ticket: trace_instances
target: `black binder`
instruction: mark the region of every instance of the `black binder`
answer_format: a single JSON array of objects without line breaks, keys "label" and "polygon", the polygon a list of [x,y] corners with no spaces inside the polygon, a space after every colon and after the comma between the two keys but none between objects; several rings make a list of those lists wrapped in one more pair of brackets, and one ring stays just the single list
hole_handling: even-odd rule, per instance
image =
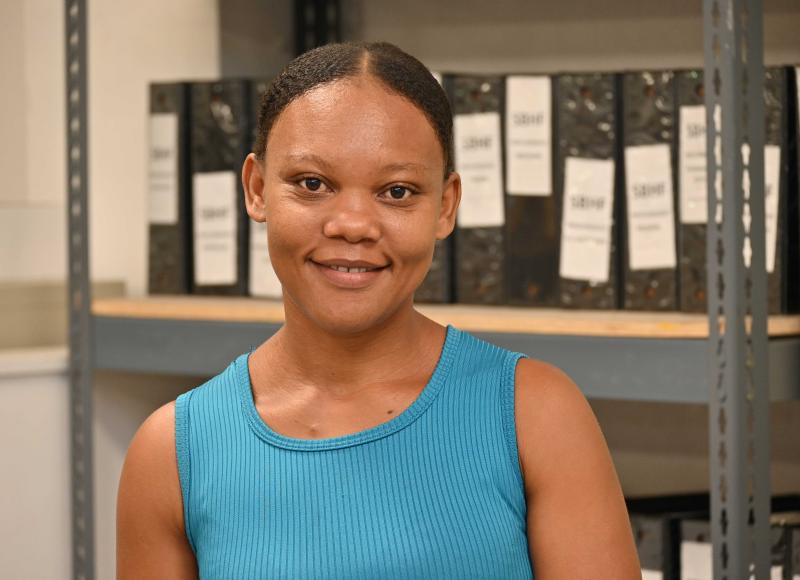
[{"label": "black binder", "polygon": [[[623,305],[626,310],[665,311],[677,310],[678,300],[676,225],[677,205],[675,197],[675,154],[673,145],[675,132],[675,90],[672,71],[642,71],[623,74],[623,164],[626,196],[624,202],[624,226],[619,229],[623,241],[621,272],[623,283]],[[635,153],[645,153],[639,157],[665,166],[632,167],[628,156]],[[648,253],[635,264],[633,252]],[[635,184],[630,181],[637,173],[640,178]],[[644,200],[644,206],[633,207],[640,200]],[[651,246],[658,239],[659,247]]]},{"label": "black binder", "polygon": [[191,157],[193,212],[194,270],[192,292],[196,294],[245,295],[248,287],[247,272],[248,266],[249,218],[246,212],[240,175],[242,164],[251,144],[249,82],[241,80],[192,83],[191,88]]},{"label": "black binder", "polygon": [[[614,192],[612,200],[612,218],[608,256],[608,276],[604,281],[564,277],[560,275],[559,289],[560,305],[570,308],[599,309],[614,309],[619,306],[618,257],[617,226],[619,219],[620,176],[618,155],[619,83],[617,76],[610,74],[591,73],[587,74],[567,74],[557,77],[556,89],[558,142],[557,154],[556,187],[564,211],[565,171],[567,158],[606,160],[614,162]],[[562,228],[561,267],[564,261],[564,233]]]},{"label": "black binder", "polygon": [[[706,169],[706,158],[700,156],[700,149],[695,145],[701,141],[705,144],[705,133],[704,78],[701,69],[675,72],[677,96],[675,117],[680,126],[676,133],[676,149],[678,153],[678,178],[676,185],[680,201],[680,224],[678,230],[679,251],[680,309],[686,312],[705,312],[707,308],[706,279],[707,198]],[[705,156],[705,147],[701,150]]]},{"label": "black binder", "polygon": [[[436,240],[431,265],[424,279],[415,292],[414,298],[416,302],[425,303],[449,303],[454,301],[454,270],[453,255],[454,235],[452,234],[443,240]],[[444,78],[442,74],[437,72],[431,72],[437,81],[444,86]]]},{"label": "black binder", "polygon": [[[455,234],[455,288],[456,300],[461,303],[488,304],[503,304],[506,298],[504,274],[505,250],[503,225],[495,220],[487,225],[473,225],[465,222],[465,206],[471,203],[471,184],[466,180],[462,180],[463,185],[461,205]],[[503,103],[503,76],[466,76],[445,76],[445,87],[449,94],[457,124],[458,116],[488,113],[498,113],[499,142],[491,146],[502,147],[502,128],[501,115]],[[502,174],[502,162],[500,162],[499,173],[500,188],[498,193],[501,210],[503,205]],[[456,168],[460,170],[458,155],[459,144],[456,142]]]},{"label": "black binder", "polygon": [[[777,192],[778,199],[771,204],[770,197],[774,192],[765,189],[766,204],[767,234],[766,244],[773,246],[767,249],[768,263],[767,293],[769,314],[784,313],[795,310],[797,301],[798,257],[796,241],[798,237],[797,203],[798,189],[790,185],[790,164],[795,157],[792,153],[793,132],[790,125],[792,102],[795,98],[796,85],[790,84],[789,67],[766,67],[764,71],[765,123],[765,180],[770,169],[769,163],[777,164],[778,185]],[[771,223],[775,229],[774,237],[770,235]],[[772,217],[771,205],[778,213]],[[774,251],[774,260],[768,259]],[[777,145],[779,152],[774,151]]]},{"label": "black binder", "polygon": [[152,294],[188,294],[190,289],[192,254],[189,161],[188,149],[189,131],[188,117],[189,113],[188,85],[184,83],[152,83],[149,90],[150,126],[149,177],[148,274],[148,291]]},{"label": "black binder", "polygon": [[[796,174],[796,136],[791,128],[796,104],[796,84],[790,81],[790,70],[786,67],[766,67],[764,73],[765,152],[764,161],[765,181],[770,182],[769,174],[776,174],[775,193],[765,189],[767,228],[767,260],[768,276],[767,281],[768,309],[770,314],[795,311],[798,306],[797,292],[800,269],[798,246],[798,198]],[[680,238],[681,286],[682,311],[701,312],[706,310],[706,258],[705,247],[706,226],[702,224],[682,224]],[[678,104],[702,102],[702,92],[699,88],[703,76],[698,70],[679,74]]]},{"label": "black binder", "polygon": [[[545,77],[534,79],[522,77],[508,77],[506,81],[505,136],[506,172],[506,282],[508,302],[512,304],[539,306],[557,306],[559,282],[560,200],[554,188],[555,158],[552,152],[557,141],[553,79]],[[512,111],[511,92],[516,86],[511,83],[522,81],[547,81],[547,108],[523,109]],[[525,156],[535,157],[527,162],[532,165],[539,163],[539,170],[530,177],[540,182],[530,189],[524,179],[520,184],[515,183],[511,174],[515,162],[522,166],[526,161]],[[515,137],[512,133],[515,128],[519,131],[541,125],[549,125],[539,130],[548,134],[547,152],[536,149],[535,135]],[[548,172],[550,176],[549,180],[537,174]],[[549,159],[538,159],[539,153],[547,155]],[[542,172],[541,164],[549,166]],[[537,104],[530,103],[529,108]]]},{"label": "black binder", "polygon": [[[266,224],[253,222],[248,216],[249,223],[248,282],[248,295],[256,297],[278,299],[282,299],[282,287],[272,267],[268,251],[267,232]],[[250,130],[251,134],[249,146],[249,150],[253,152],[253,147],[257,138],[257,124],[262,98],[270,83],[273,78],[252,79],[250,86]]]}]

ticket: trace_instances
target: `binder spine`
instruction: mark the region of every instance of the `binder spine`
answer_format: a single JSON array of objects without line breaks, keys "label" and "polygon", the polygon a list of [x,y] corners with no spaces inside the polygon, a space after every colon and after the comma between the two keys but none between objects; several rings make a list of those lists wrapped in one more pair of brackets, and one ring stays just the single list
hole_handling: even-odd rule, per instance
[{"label": "binder spine", "polygon": [[[249,220],[246,210],[240,176],[242,165],[251,145],[249,81],[241,80],[222,80],[224,81],[194,83],[191,87],[191,173],[194,181],[199,175],[221,172],[233,172],[235,187],[235,256],[234,275],[228,283],[203,283],[198,281],[197,262],[197,248],[195,248],[195,270],[192,282],[192,293],[219,295],[246,295],[248,287],[248,266]],[[193,203],[197,204],[197,189],[193,186]]]},{"label": "binder spine", "polygon": [[787,312],[794,313],[800,311],[800,158],[800,150],[798,146],[798,138],[800,134],[800,119],[798,87],[800,87],[800,81],[797,77],[798,70],[794,67],[788,67],[786,79],[786,134],[787,165],[785,221],[788,225],[788,232],[785,238],[787,289]]},{"label": "binder spine", "polygon": [[[773,314],[788,312],[789,297],[787,252],[789,248],[790,228],[788,217],[788,180],[790,156],[787,144],[789,140],[787,70],[783,67],[764,67],[764,103],[765,123],[764,146],[780,146],[780,155],[777,191],[777,215],[774,219],[775,227],[774,267],[767,278],[768,313]],[[767,160],[765,155],[765,176],[768,170],[766,166]],[[771,243],[768,235],[767,244]]]},{"label": "binder spine", "polygon": [[[561,229],[560,195],[556,191],[554,178],[547,195],[518,195],[510,189],[510,184],[506,183],[506,264],[505,268],[508,303],[518,305],[552,307],[558,305],[559,275],[559,249]],[[558,138],[556,118],[556,102],[554,82],[551,78],[550,105],[550,150],[554,149]],[[550,161],[551,176],[556,174],[556,156],[551,154]],[[506,156],[505,164],[508,165],[508,150],[504,148]],[[507,109],[504,116],[511,114]]]},{"label": "binder spine", "polygon": [[[461,303],[484,304],[503,304],[506,300],[504,267],[505,259],[504,226],[466,227],[462,220],[457,223],[454,241],[455,275],[455,292],[456,300]],[[445,76],[445,88],[450,96],[454,115],[494,112],[502,115],[503,101],[503,78],[499,76],[458,76]],[[502,127],[499,141],[502,143]],[[463,195],[461,204],[466,203]]]},{"label": "binder spine", "polygon": [[[681,218],[678,229],[679,255],[679,296],[680,309],[685,312],[705,312],[707,308],[706,279],[706,245],[707,227],[706,223],[687,223]],[[679,118],[681,107],[704,106],[704,85],[703,72],[699,70],[677,71],[675,75],[677,92],[675,119]],[[680,141],[679,132],[676,131],[676,148],[680,154],[683,145]],[[680,196],[682,184],[678,179],[677,186]]]},{"label": "binder spine", "polygon": [[[672,246],[668,251],[677,254],[675,235],[677,209],[678,205],[675,196],[675,150],[674,146],[675,128],[675,89],[672,72],[656,72],[644,71],[623,74],[623,134],[622,143],[624,148],[654,145],[665,145],[669,147],[669,172],[673,188],[665,194],[671,197],[673,212],[669,218],[672,235],[668,240],[665,235],[663,240]],[[676,310],[678,303],[678,272],[677,263],[670,267],[639,269],[633,269],[631,261],[632,239],[630,234],[633,218],[631,214],[632,210],[627,197],[623,203],[626,209],[620,231],[622,241],[622,253],[621,274],[623,282],[623,308],[628,310],[663,311]],[[627,166],[624,153],[621,157],[624,169],[621,174],[625,181],[634,168]]]},{"label": "binder spine", "polygon": [[[150,115],[174,115],[177,121],[176,126],[177,134],[173,136],[176,149],[173,153],[177,212],[173,223],[157,223],[151,219],[148,225],[148,292],[152,294],[187,294],[190,288],[192,255],[191,234],[191,199],[188,161],[188,130],[189,96],[188,85],[184,83],[152,83],[149,89]],[[159,178],[152,173],[159,170],[151,159],[150,187],[158,187],[152,181]]]},{"label": "binder spine", "polygon": [[617,231],[620,194],[618,185],[619,167],[617,146],[619,109],[618,98],[619,86],[614,74],[591,73],[587,74],[565,74],[557,77],[556,88],[557,99],[556,122],[558,130],[557,165],[555,188],[563,210],[566,158],[574,157],[615,161],[615,176],[614,213],[609,246],[609,273],[607,281],[600,282],[559,277],[559,302],[562,307],[586,309],[614,309],[619,306],[618,257]]},{"label": "binder spine", "polygon": [[453,295],[452,279],[453,273],[453,250],[452,246],[453,236],[436,241],[430,268],[425,278],[415,293],[415,301],[423,303],[452,303]]}]

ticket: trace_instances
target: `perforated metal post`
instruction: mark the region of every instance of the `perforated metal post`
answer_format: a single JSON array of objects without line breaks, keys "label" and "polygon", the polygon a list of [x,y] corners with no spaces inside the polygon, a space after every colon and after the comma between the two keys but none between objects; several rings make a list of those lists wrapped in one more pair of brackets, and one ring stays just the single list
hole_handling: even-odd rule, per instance
[{"label": "perforated metal post", "polygon": [[770,500],[769,469],[769,397],[767,365],[764,174],[763,144],[764,138],[762,5],[760,0],[704,0],[705,44],[705,90],[707,111],[709,216],[708,237],[708,281],[710,400],[711,507],[714,579],[720,580],[769,579],[769,530]]},{"label": "perforated metal post", "polygon": [[70,420],[72,534],[72,564],[73,578],[77,580],[92,580],[94,576],[94,545],[92,433],[92,385],[93,355],[90,316],[91,298],[89,280],[88,233],[87,104],[87,69],[86,0],[66,0],[66,88],[67,112],[68,268]]}]

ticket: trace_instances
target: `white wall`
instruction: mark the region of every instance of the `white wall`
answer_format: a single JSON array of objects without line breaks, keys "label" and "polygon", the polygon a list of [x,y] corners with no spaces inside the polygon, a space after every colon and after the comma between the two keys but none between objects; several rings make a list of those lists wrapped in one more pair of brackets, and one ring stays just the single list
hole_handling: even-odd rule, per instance
[{"label": "white wall", "polygon": [[34,578],[40,580],[63,580],[70,567],[70,487],[68,420],[68,395],[66,369],[67,352],[63,348],[33,351],[0,352],[0,456],[3,460],[0,475],[0,575],[5,578]]}]

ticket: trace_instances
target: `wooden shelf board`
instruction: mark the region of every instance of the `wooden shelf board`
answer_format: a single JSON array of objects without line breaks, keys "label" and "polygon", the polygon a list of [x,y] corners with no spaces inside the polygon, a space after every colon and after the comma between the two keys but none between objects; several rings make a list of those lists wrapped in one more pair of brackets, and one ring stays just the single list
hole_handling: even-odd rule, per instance
[{"label": "wooden shelf board", "polygon": [[[457,305],[424,305],[416,306],[424,314],[442,324],[451,324],[466,331],[571,336],[646,338],[706,338],[708,334],[708,322],[704,314],[609,311],[575,311],[571,310]],[[149,296],[140,298],[110,298],[94,300],[92,307],[94,316],[121,318],[216,321],[220,322],[281,324],[284,318],[281,301],[244,297],[163,296]],[[800,335],[800,315],[781,315],[769,317],[769,334],[775,337]]]}]

